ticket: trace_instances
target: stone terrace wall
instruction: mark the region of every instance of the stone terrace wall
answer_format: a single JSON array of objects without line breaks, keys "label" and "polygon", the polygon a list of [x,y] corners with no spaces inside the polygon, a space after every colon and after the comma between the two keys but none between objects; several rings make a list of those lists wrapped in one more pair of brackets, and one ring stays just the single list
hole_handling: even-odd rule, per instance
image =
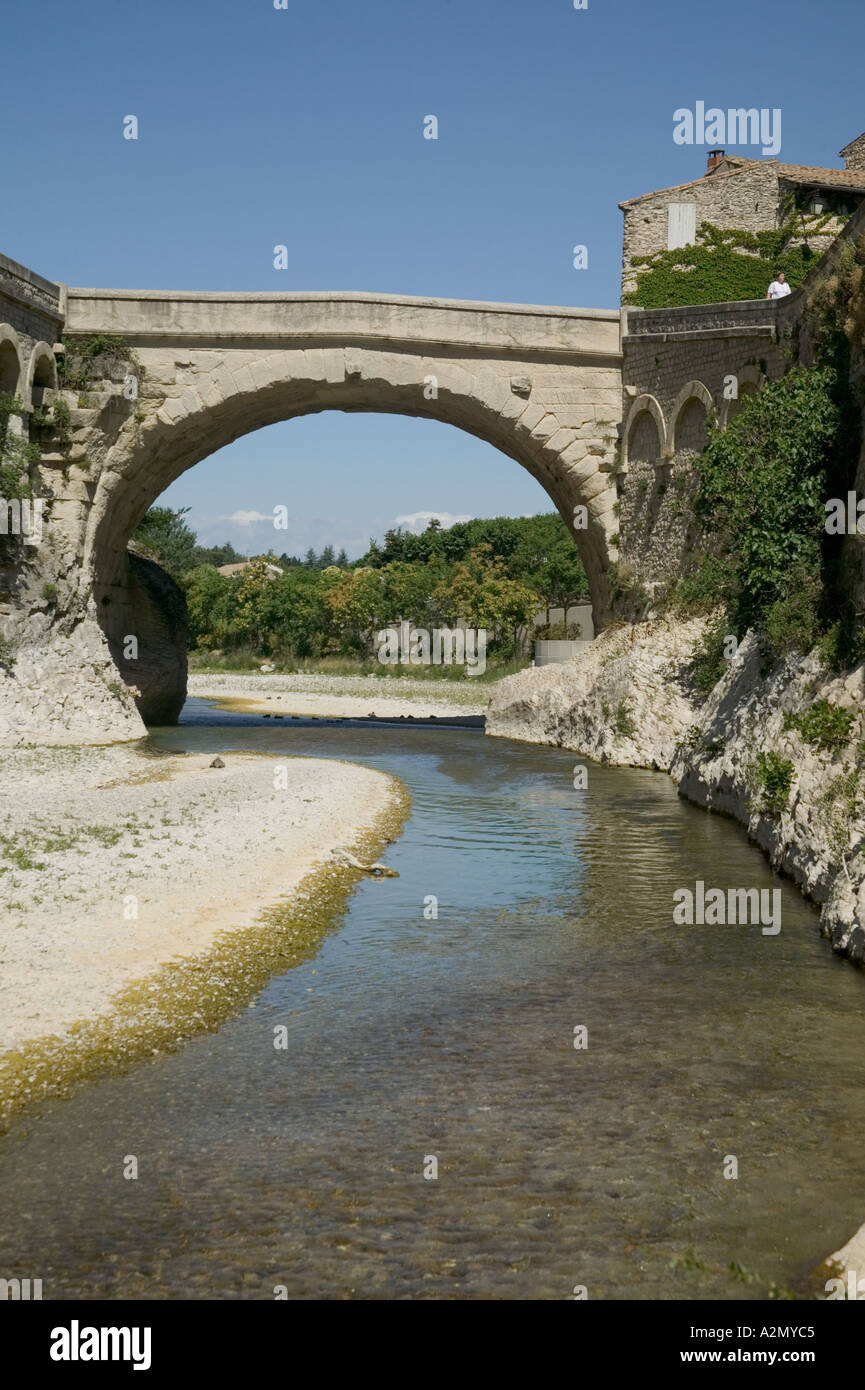
[{"label": "stone terrace wall", "polygon": [[[762,301],[743,302],[647,311],[629,309],[623,341],[623,424],[617,476],[621,557],[649,594],[675,579],[695,538],[686,528],[687,504],[697,484],[696,458],[703,446],[709,420],[727,421],[740,407],[740,400],[767,379],[775,380],[786,371],[785,343],[777,303]],[[725,378],[735,378],[736,399],[725,400]]]},{"label": "stone terrace wall", "polygon": [[[622,353],[623,403],[620,445],[616,467],[620,562],[628,587],[641,586],[650,595],[677,579],[687,554],[699,537],[686,527],[687,504],[698,482],[695,460],[704,442],[707,421],[714,419],[723,426],[740,408],[742,398],[769,380],[778,380],[796,361],[809,366],[814,361],[805,309],[815,286],[831,275],[846,246],[865,235],[865,205],[861,206],[797,291],[781,301],[750,301],[647,310],[623,309]],[[865,447],[855,483],[860,494],[865,492]],[[725,400],[725,378],[736,378],[737,399]],[[861,596],[865,603],[865,546],[863,550]],[[865,363],[857,359],[853,366],[865,379]]]},{"label": "stone terrace wall", "polygon": [[7,257],[0,255],[0,321],[11,324],[29,351],[37,341],[55,342],[63,323],[64,315],[64,288],[49,281]]}]

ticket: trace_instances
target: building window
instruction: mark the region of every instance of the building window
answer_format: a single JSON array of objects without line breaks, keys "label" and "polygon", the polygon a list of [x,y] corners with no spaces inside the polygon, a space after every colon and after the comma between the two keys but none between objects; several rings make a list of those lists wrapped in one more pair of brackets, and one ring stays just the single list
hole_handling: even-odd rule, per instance
[{"label": "building window", "polygon": [[696,225],[696,203],[673,203],[668,206],[667,248],[671,250],[695,243]]}]

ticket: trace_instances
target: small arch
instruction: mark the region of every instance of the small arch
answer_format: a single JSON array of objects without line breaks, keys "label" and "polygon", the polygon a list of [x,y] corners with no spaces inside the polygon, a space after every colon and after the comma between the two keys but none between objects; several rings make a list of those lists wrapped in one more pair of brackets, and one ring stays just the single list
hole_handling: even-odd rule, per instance
[{"label": "small arch", "polygon": [[16,396],[20,394],[23,378],[23,359],[18,335],[12,325],[0,323],[0,391]]},{"label": "small arch", "polygon": [[721,414],[721,424],[722,428],[741,411],[743,398],[759,393],[766,380],[765,374],[756,366],[751,363],[741,368],[737,376],[737,399],[724,399]]},{"label": "small arch", "polygon": [[672,409],[672,429],[675,454],[687,449],[699,454],[706,445],[708,420],[715,414],[715,403],[711,394],[702,382],[693,379],[680,390]]},{"label": "small arch", "polygon": [[25,400],[30,402],[34,409],[53,404],[56,394],[58,385],[56,361],[51,345],[40,341],[35,344],[31,353],[27,374],[24,396]]},{"label": "small arch", "polygon": [[711,394],[701,381],[689,381],[681,389],[673,405],[673,448],[675,453],[680,453],[687,449],[694,453],[702,453],[706,444],[706,425],[715,412],[715,405]]},{"label": "small arch", "polygon": [[659,402],[651,394],[643,394],[634,400],[623,429],[622,460],[622,472],[627,472],[630,460],[656,462],[667,457],[668,447],[666,424]]}]

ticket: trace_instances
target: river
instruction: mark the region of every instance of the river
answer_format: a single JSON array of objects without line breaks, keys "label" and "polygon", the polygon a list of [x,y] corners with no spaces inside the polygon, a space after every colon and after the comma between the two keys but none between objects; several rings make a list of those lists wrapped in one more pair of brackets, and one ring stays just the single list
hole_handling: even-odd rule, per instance
[{"label": "river", "polygon": [[[339,757],[390,771],[410,787],[413,815],[385,856],[400,878],[362,881],[313,959],[273,980],[250,1007],[217,1031],[41,1107],[0,1141],[1,1268],[43,1278],[44,1297],[272,1299],[277,1287],[291,1298],[568,1298],[582,1286],[590,1299],[766,1298],[769,1282],[792,1286],[863,1221],[865,1102],[865,980],[818,938],[816,911],[772,871],[736,825],[685,804],[663,774],[589,765],[586,789],[574,790],[574,754],[484,736],[476,730],[266,719],[221,712],[192,699],[178,728],[153,732],[152,750]],[[673,892],[699,878],[711,886],[781,888],[782,931],[767,937],[757,927],[672,926]],[[122,1177],[128,1155],[138,1158],[138,1180]],[[273,1029],[285,1026],[288,1047],[275,1050]],[[573,1046],[581,1026],[589,1045]]]}]

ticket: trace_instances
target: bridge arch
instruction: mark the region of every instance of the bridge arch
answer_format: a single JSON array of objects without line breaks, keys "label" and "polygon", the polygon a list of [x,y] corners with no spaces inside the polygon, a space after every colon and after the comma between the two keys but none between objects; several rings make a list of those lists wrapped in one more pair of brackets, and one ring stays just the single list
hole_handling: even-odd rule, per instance
[{"label": "bridge arch", "polygon": [[[402,414],[439,420],[478,436],[526,468],[546,490],[570,529],[586,569],[597,628],[602,627],[610,609],[607,584],[616,495],[610,474],[601,468],[601,421],[582,406],[582,426],[555,401],[538,391],[535,382],[508,362],[485,360],[478,355],[464,355],[458,360],[444,350],[395,350],[363,345],[274,349],[270,343],[263,348],[180,350],[143,346],[135,348],[142,370],[140,393],[133,412],[124,415],[117,400],[103,407],[100,426],[87,450],[97,456],[98,476],[86,518],[80,581],[82,597],[95,596],[98,608],[122,576],[127,541],[141,517],[167,487],[191,467],[244,434],[298,416],[330,410]],[[608,401],[597,409],[607,428],[611,410]]]}]

